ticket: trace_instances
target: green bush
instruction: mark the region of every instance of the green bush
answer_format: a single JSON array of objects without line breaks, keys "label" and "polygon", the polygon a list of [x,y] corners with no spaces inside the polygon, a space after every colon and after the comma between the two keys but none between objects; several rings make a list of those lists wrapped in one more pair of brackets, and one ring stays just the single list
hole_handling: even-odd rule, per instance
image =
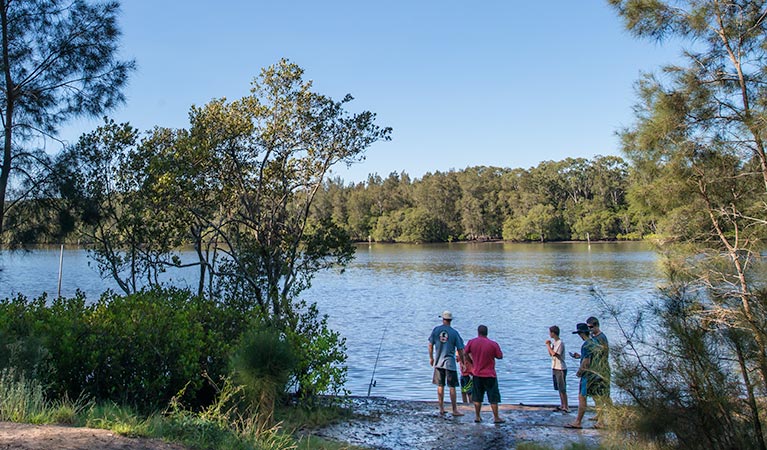
[{"label": "green bush", "polygon": [[271,424],[273,420],[274,410],[276,399],[284,393],[289,377],[297,362],[291,345],[279,331],[271,327],[258,326],[245,333],[242,338],[232,357],[232,367],[237,380],[244,386],[251,404],[258,413],[261,424]]},{"label": "green bush", "polygon": [[292,383],[301,401],[310,401],[319,394],[338,395],[344,395],[348,393],[344,387],[347,375],[346,358],[346,341],[339,333],[330,329],[327,324],[327,316],[321,315],[315,304],[307,305],[301,302],[296,305],[296,310],[301,312],[291,319],[285,331],[287,338],[299,360],[292,376]]},{"label": "green bush", "polygon": [[191,404],[204,401],[199,392],[205,388],[206,376],[217,379],[227,375],[229,354],[232,343],[236,342],[245,326],[251,319],[247,308],[200,298],[185,290],[170,288],[156,288],[124,297],[107,291],[96,303],[88,304],[81,293],[70,299],[56,298],[48,306],[45,295],[31,301],[21,296],[0,302],[0,367],[15,367],[21,373],[39,380],[53,396],[77,398],[83,393],[98,401],[110,401],[150,408],[164,405],[178,392],[185,388]]}]

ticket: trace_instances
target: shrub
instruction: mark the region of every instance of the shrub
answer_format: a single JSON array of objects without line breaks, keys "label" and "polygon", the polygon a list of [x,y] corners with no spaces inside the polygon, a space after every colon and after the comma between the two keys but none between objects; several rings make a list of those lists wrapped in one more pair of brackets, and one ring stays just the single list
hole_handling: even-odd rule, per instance
[{"label": "shrub", "polygon": [[232,357],[232,366],[237,380],[244,385],[251,404],[258,413],[260,425],[265,426],[273,422],[275,402],[278,396],[284,393],[289,377],[297,362],[293,349],[283,334],[271,327],[257,326],[252,330],[245,332]]},{"label": "shrub", "polygon": [[206,389],[205,374],[216,380],[228,372],[229,351],[250,319],[248,309],[197,297],[186,290],[171,288],[156,288],[124,297],[107,291],[96,303],[88,304],[81,293],[70,299],[59,298],[46,305],[46,296],[28,300],[22,296],[0,302],[0,367],[18,367],[18,372],[40,381],[52,396],[77,398],[83,393],[97,401],[111,401],[130,404],[148,409],[164,405],[178,392],[190,385],[186,390],[190,402],[195,405],[204,400],[199,391]]}]

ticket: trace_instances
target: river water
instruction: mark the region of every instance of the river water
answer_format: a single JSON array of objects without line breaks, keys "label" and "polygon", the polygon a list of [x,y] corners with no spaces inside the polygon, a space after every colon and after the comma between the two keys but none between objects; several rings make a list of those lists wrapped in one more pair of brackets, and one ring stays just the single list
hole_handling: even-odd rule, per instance
[{"label": "river water", "polygon": [[[558,404],[558,396],[551,386],[550,359],[544,345],[550,325],[559,325],[567,351],[578,351],[582,341],[570,331],[592,314],[601,318],[603,330],[614,343],[620,341],[617,324],[608,317],[602,317],[602,308],[593,295],[596,289],[610,303],[622,309],[633,309],[655,297],[657,286],[662,280],[655,253],[643,243],[568,243],[522,244],[495,243],[461,244],[425,245],[359,245],[355,259],[345,271],[330,271],[319,274],[303,297],[318,304],[321,311],[329,316],[329,325],[346,337],[349,369],[347,387],[353,395],[376,395],[394,399],[431,400],[436,398],[428,359],[427,340],[432,328],[440,324],[439,314],[446,309],[454,313],[453,325],[466,340],[475,337],[478,324],[488,325],[490,338],[499,342],[505,357],[496,364],[503,403]],[[56,296],[60,249],[39,249],[26,253],[0,253],[0,296],[6,297],[20,293],[33,297],[44,291]],[[113,281],[100,279],[84,250],[68,249],[64,251],[61,295],[72,296],[77,288],[93,299],[106,288],[117,289]],[[570,404],[576,404],[577,380],[574,375],[578,361],[567,357]],[[183,286],[187,282],[184,271],[166,274],[168,282]],[[195,285],[191,272],[187,272],[190,284]]]}]

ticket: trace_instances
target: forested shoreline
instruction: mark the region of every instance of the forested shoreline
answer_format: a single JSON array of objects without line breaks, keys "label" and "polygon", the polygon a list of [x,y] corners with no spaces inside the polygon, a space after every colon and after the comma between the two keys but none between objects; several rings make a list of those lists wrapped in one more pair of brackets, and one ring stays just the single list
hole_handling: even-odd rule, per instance
[{"label": "forested shoreline", "polygon": [[373,173],[363,182],[346,184],[338,177],[326,180],[317,196],[313,215],[317,220],[330,219],[357,241],[420,243],[482,240],[537,241],[636,240],[657,232],[656,219],[631,202],[631,168],[622,158],[615,156],[597,156],[592,159],[570,158],[560,161],[545,161],[530,169],[477,166],[443,172],[426,173],[421,179],[413,179],[405,172],[390,174],[385,178]]},{"label": "forested shoreline", "polygon": [[[412,178],[405,172],[393,172],[384,178],[375,172],[362,182],[347,183],[338,176],[325,180],[318,190],[308,218],[313,222],[330,221],[356,242],[415,243],[504,240],[518,242],[639,240],[658,233],[658,218],[636,201],[632,202],[633,181],[631,166],[619,156],[597,156],[591,159],[570,157],[560,161],[545,161],[529,169],[488,166],[474,166],[459,170],[429,172],[420,178]],[[68,198],[33,199],[39,207],[18,208],[25,214],[10,216],[10,233],[15,245],[54,244],[63,243],[87,246],[94,243],[89,233],[82,231],[88,220]],[[177,245],[193,245],[191,241],[173,238]],[[93,181],[108,174],[92,173]],[[115,193],[115,203],[120,201],[120,195]]]}]

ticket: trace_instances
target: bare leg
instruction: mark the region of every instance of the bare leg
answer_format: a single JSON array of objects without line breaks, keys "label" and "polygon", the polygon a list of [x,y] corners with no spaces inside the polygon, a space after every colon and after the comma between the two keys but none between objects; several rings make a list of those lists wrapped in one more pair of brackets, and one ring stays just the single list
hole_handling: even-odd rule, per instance
[{"label": "bare leg", "polygon": [[500,419],[498,404],[496,403],[491,403],[491,407],[494,417],[494,423],[501,423],[505,422],[505,420],[501,418]]},{"label": "bare leg", "polygon": [[569,412],[568,401],[566,392],[560,392],[559,394],[561,402],[561,407],[564,411]]},{"label": "bare leg", "polygon": [[464,414],[458,411],[457,406],[457,397],[456,388],[454,387],[450,387],[449,389],[450,401],[451,399],[452,412],[454,416],[463,416]]},{"label": "bare leg", "polygon": [[582,420],[584,416],[587,404],[586,399],[583,395],[579,393],[578,399],[579,403],[577,415],[576,419],[571,425],[578,428],[582,427]]},{"label": "bare leg", "polygon": [[474,404],[475,408],[475,422],[481,422],[481,409],[482,403],[480,402],[476,402],[475,400]]},{"label": "bare leg", "polygon": [[440,414],[445,414],[444,403],[444,386],[438,386],[437,389],[438,398],[439,410]]}]

